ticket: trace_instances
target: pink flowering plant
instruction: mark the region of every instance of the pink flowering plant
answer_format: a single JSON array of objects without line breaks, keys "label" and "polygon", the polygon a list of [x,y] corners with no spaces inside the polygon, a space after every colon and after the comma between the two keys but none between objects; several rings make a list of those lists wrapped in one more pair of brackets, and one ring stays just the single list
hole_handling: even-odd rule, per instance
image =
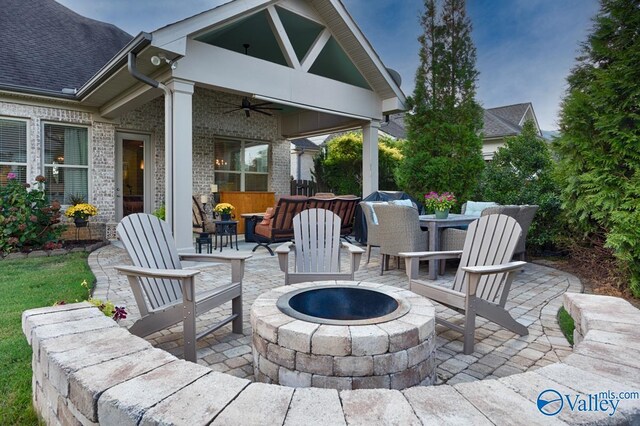
[{"label": "pink flowering plant", "polygon": [[60,222],[60,203],[56,201],[49,203],[45,193],[41,189],[46,179],[42,176],[38,176],[33,189],[29,185],[19,181],[15,173],[8,173],[5,185],[0,184],[0,256],[16,251],[42,248],[49,250],[59,247],[60,236],[65,229],[65,226],[53,226]]},{"label": "pink flowering plant", "polygon": [[425,195],[425,205],[429,210],[438,211],[442,211],[447,210],[453,207],[457,202],[457,200],[454,194],[449,192],[445,192],[441,194],[433,191]]}]

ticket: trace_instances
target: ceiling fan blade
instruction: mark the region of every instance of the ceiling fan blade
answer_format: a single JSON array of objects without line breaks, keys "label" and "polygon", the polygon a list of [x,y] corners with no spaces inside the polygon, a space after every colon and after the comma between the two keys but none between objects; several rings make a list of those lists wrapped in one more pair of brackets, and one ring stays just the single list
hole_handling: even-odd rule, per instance
[{"label": "ceiling fan blade", "polygon": [[251,106],[257,107],[271,105],[273,105],[273,102],[262,102],[264,103],[254,104]]},{"label": "ceiling fan blade", "polygon": [[253,111],[269,116],[273,116],[271,115],[273,114],[265,112],[259,109],[253,109]]},{"label": "ceiling fan blade", "polygon": [[238,108],[224,112],[224,114],[227,114],[235,112],[240,111],[243,109],[241,108]]}]

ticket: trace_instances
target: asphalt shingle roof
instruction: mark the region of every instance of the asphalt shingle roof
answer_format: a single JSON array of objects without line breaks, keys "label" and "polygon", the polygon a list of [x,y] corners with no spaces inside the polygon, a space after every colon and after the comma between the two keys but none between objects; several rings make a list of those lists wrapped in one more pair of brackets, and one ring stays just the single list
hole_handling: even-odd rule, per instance
[{"label": "asphalt shingle roof", "polygon": [[292,140],[291,142],[295,147],[297,149],[301,149],[320,150],[320,147],[308,139],[307,138],[304,138],[300,139]]},{"label": "asphalt shingle roof", "polygon": [[38,89],[52,90],[57,92],[65,88],[79,88],[86,82],[120,50],[131,40],[132,36],[113,25],[94,20],[81,16],[53,0],[1,0],[0,15],[0,40],[3,56],[0,62],[0,84],[8,84]]},{"label": "asphalt shingle roof", "polygon": [[531,104],[529,103],[519,103],[521,104],[516,104],[492,108],[486,110],[513,125],[518,126]]}]

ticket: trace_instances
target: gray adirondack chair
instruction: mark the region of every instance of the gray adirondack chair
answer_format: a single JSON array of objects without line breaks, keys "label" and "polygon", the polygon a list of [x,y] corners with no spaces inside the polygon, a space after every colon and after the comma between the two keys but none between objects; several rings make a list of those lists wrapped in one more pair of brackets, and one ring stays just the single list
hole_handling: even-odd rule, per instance
[{"label": "gray adirondack chair", "polygon": [[[196,341],[230,322],[234,333],[242,334],[242,282],[244,271],[244,263],[251,255],[236,253],[225,255],[197,254],[178,255],[169,225],[154,216],[146,214],[132,214],[124,218],[118,225],[116,230],[130,257],[134,266],[116,266],[115,269],[127,276],[141,316],[129,329],[130,333],[143,337],[183,321],[184,339],[184,358],[189,361],[196,362]],[[231,264],[231,282],[208,291],[196,294],[194,278],[200,271],[182,269],[181,261],[221,262]],[[196,316],[228,302],[232,301],[232,314],[203,331],[196,333]]]},{"label": "gray adirondack chair", "polygon": [[[309,281],[332,280],[353,280],[354,272],[358,270],[361,258],[364,250],[349,243],[344,242],[340,243],[341,220],[339,216],[326,209],[307,209],[299,213],[293,218],[294,236],[294,242],[286,242],[276,249],[281,270],[285,273],[285,285]],[[351,263],[349,272],[340,272],[340,246],[347,249],[351,257]],[[289,271],[289,255],[292,251],[295,256],[295,271]]]},{"label": "gray adirondack chair", "polygon": [[[515,321],[504,307],[508,296],[515,272],[527,263],[522,261],[511,261],[522,231],[517,221],[512,217],[494,214],[482,217],[470,224],[467,232],[463,251],[399,253],[405,260],[410,283],[410,290],[465,314],[464,326],[460,326],[440,318],[436,318],[436,322],[462,333],[464,337],[464,354],[471,354],[474,348],[475,316],[479,315],[520,335],[528,335],[527,327]],[[418,260],[433,258],[442,259],[460,257],[460,264],[451,289],[418,279]]]}]

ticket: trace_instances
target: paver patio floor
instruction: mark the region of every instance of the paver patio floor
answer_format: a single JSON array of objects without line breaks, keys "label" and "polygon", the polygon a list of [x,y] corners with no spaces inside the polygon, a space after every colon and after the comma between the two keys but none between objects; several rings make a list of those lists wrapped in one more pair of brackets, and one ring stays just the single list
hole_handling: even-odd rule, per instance
[{"label": "paver patio floor", "polygon": [[[462,353],[462,335],[440,325],[436,325],[437,367],[438,384],[447,383],[452,384],[480,379],[502,377],[541,367],[561,360],[572,351],[560,330],[555,316],[562,303],[562,294],[566,292],[582,292],[582,285],[575,276],[546,266],[529,263],[515,278],[506,306],[515,319],[529,327],[529,336],[520,336],[478,317],[477,322],[475,352],[469,356]],[[247,261],[243,286],[244,322],[244,335],[232,334],[229,324],[198,342],[198,362],[214,370],[253,380],[251,346],[251,326],[249,322],[250,307],[258,295],[284,284],[284,274],[279,270],[277,257],[273,257],[260,247],[252,258]],[[119,324],[128,327],[140,316],[126,278],[115,273],[113,265],[130,264],[125,250],[112,244],[93,252],[88,259],[97,281],[94,297],[111,300],[117,305],[125,305],[129,316]],[[381,275],[377,248],[373,250],[370,264],[363,260],[355,278],[360,281],[366,281],[408,288],[408,282],[404,269],[393,269]],[[182,358],[182,326],[178,325],[146,337],[152,344]],[[197,266],[201,271],[197,287],[202,289],[230,281],[230,268],[225,265]],[[198,317],[198,322],[209,323],[230,314],[229,303]],[[434,302],[437,314],[461,324],[463,316]],[[456,267],[449,267],[445,276],[438,278],[443,284],[453,279]],[[250,251],[255,244],[240,242],[240,251]],[[422,262],[421,275],[426,274],[427,262]],[[348,261],[345,254],[341,261]]]}]

